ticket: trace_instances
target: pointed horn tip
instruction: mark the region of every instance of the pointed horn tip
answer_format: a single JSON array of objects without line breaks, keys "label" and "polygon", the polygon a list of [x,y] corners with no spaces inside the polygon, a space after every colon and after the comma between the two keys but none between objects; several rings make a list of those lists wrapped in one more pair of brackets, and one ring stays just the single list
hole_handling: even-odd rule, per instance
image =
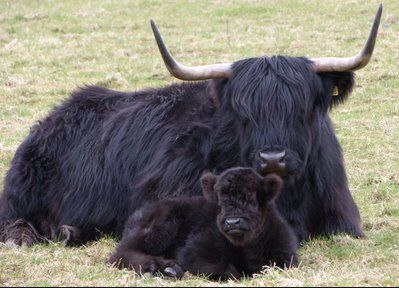
[{"label": "pointed horn tip", "polygon": [[150,24],[153,30],[154,28],[155,27],[156,27],[155,21],[151,18],[150,20]]},{"label": "pointed horn tip", "polygon": [[383,8],[383,4],[381,3],[380,2],[379,7],[377,12],[377,16],[380,17],[381,17],[382,12]]},{"label": "pointed horn tip", "polygon": [[155,21],[151,18],[150,20],[151,28],[155,37],[156,41],[158,45],[159,46],[163,41],[157,26],[155,23]]},{"label": "pointed horn tip", "polygon": [[382,13],[383,9],[383,5],[384,4],[380,3],[376,14],[375,17],[375,19],[379,19],[377,21],[379,24],[380,20]]}]

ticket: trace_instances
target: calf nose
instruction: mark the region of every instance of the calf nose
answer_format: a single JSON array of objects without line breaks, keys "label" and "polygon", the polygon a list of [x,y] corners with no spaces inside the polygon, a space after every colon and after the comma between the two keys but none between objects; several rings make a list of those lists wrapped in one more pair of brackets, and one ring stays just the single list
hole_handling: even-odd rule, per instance
[{"label": "calf nose", "polygon": [[241,221],[240,218],[228,218],[224,221],[226,222],[228,228],[230,229],[239,228],[239,225]]},{"label": "calf nose", "polygon": [[264,170],[284,170],[286,165],[286,152],[284,151],[260,151],[259,154],[261,161],[261,169]]}]

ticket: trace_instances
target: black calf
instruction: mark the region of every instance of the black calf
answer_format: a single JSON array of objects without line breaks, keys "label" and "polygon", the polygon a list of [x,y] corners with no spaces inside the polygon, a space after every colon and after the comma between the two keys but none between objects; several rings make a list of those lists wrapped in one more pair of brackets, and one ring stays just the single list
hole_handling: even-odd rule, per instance
[{"label": "black calf", "polygon": [[159,272],[169,276],[181,277],[184,269],[196,274],[206,274],[215,279],[237,278],[258,272],[266,265],[286,268],[297,265],[296,251],[297,247],[297,237],[279,213],[274,202],[282,187],[282,179],[274,174],[263,177],[250,168],[232,168],[217,176],[207,173],[202,176],[201,181],[204,197],[183,197],[167,200],[163,200],[150,204],[135,212],[127,222],[122,241],[108,261],[120,268],[130,268],[139,273],[154,273]]}]

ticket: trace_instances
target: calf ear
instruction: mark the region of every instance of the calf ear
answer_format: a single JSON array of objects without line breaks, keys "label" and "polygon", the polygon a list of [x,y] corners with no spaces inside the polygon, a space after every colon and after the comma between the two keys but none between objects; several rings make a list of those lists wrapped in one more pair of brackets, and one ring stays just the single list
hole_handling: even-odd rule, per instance
[{"label": "calf ear", "polygon": [[318,75],[322,82],[322,96],[317,99],[316,104],[321,105],[324,111],[344,102],[352,91],[355,82],[354,79],[354,73],[350,72],[334,72],[332,73],[319,73]]},{"label": "calf ear", "polygon": [[275,200],[279,194],[283,186],[283,181],[280,176],[279,176],[275,174],[270,174],[266,176],[262,179],[263,185],[264,188],[261,194],[258,199],[259,203],[262,205],[266,204]]},{"label": "calf ear", "polygon": [[217,177],[210,172],[207,172],[203,174],[200,179],[201,184],[203,193],[203,195],[207,201],[216,203],[218,201],[217,196],[214,190],[214,186],[216,182]]}]

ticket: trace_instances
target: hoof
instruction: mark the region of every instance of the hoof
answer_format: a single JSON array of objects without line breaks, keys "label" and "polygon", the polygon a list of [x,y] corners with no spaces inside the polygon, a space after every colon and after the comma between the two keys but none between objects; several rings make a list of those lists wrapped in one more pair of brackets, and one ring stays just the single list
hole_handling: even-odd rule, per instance
[{"label": "hoof", "polygon": [[183,277],[184,273],[184,272],[180,266],[176,264],[173,265],[165,268],[163,272],[163,275],[170,278],[180,279]]},{"label": "hoof", "polygon": [[59,228],[59,239],[61,242],[63,246],[70,246],[77,245],[81,242],[80,239],[80,230],[75,227],[67,225],[61,225]]}]

